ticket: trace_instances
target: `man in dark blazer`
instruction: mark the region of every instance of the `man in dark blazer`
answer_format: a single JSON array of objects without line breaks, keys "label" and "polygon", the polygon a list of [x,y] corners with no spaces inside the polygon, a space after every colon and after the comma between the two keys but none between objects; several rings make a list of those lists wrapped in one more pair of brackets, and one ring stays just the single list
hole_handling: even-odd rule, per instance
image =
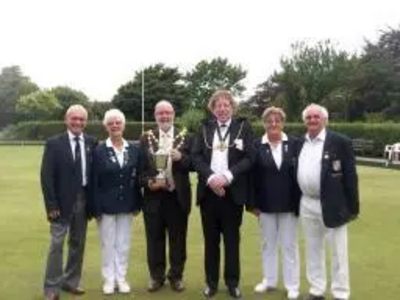
[{"label": "man in dark blazer", "polygon": [[193,145],[192,156],[194,167],[198,174],[197,203],[200,207],[201,212],[203,232],[205,241],[205,264],[206,286],[202,293],[208,298],[214,296],[218,289],[220,258],[220,236],[223,236],[225,249],[224,278],[230,296],[234,298],[241,298],[241,292],[239,288],[240,272],[240,227],[242,222],[243,206],[248,203],[250,194],[249,187],[249,174],[254,156],[252,149],[253,134],[250,125],[246,120],[239,118],[232,118],[237,104],[229,91],[221,90],[214,93],[209,101],[208,107],[214,116],[203,123],[197,135]]},{"label": "man in dark blazer", "polygon": [[[82,105],[73,105],[66,111],[65,120],[67,132],[52,137],[46,142],[41,167],[41,184],[47,216],[50,226],[51,239],[44,281],[44,291],[45,299],[54,300],[59,299],[60,288],[75,295],[84,294],[84,290],[79,286],[81,277],[87,225],[86,199],[88,190],[90,174],[92,149],[96,146],[96,139],[83,133],[87,120],[87,111]],[[67,232],[69,249],[65,269],[63,265],[63,246]]]},{"label": "man in dark blazer", "polygon": [[307,128],[307,132],[299,149],[297,177],[302,194],[300,206],[300,213],[304,229],[306,250],[306,264],[307,276],[310,286],[308,300],[320,300],[325,299],[326,282],[324,249],[325,249],[324,241],[326,237],[331,247],[332,278],[331,291],[334,300],[348,300],[350,295],[347,237],[347,223],[359,216],[359,205],[358,182],[355,158],[350,139],[340,134],[325,129],[328,119],[328,112],[324,107],[312,103],[303,110],[303,119]]},{"label": "man in dark blazer", "polygon": [[[151,130],[142,136],[141,145],[143,156],[143,165],[141,179],[144,190],[144,196],[143,211],[145,224],[147,244],[147,258],[149,271],[151,277],[148,288],[148,292],[154,292],[162,288],[167,277],[173,290],[179,293],[185,289],[183,278],[184,268],[187,256],[186,243],[188,219],[191,208],[191,189],[189,177],[189,172],[191,163],[189,155],[190,139],[186,134],[186,130],[179,131],[174,125],[174,109],[170,102],[163,100],[156,104],[154,114],[158,126],[156,130]],[[157,168],[155,155],[161,153],[167,156],[166,164],[162,170]],[[168,234],[169,254],[169,269],[166,275],[166,234]]]}]

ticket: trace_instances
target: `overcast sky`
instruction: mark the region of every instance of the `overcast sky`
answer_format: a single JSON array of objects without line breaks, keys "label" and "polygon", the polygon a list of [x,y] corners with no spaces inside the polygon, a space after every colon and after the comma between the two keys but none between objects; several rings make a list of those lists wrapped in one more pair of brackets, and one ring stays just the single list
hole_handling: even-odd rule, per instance
[{"label": "overcast sky", "polygon": [[275,0],[229,0],[92,0],[0,0],[0,68],[18,64],[26,74],[43,89],[63,84],[83,91],[93,100],[110,100],[119,86],[131,79],[135,71],[155,63],[162,62],[169,66],[178,67],[182,70],[189,70],[200,60],[226,56],[232,64],[241,64],[248,73],[246,84],[249,93],[258,84],[266,79],[279,65],[280,56],[289,53],[291,43],[299,40],[316,41],[330,38],[343,50],[360,51],[365,38],[375,41],[380,31],[388,26],[397,28],[400,23],[400,0],[394,0]]}]

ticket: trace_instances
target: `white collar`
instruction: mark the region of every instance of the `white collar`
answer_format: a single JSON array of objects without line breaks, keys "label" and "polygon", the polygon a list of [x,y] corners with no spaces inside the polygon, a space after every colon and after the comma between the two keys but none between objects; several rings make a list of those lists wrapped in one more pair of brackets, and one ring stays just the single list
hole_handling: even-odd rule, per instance
[{"label": "white collar", "polygon": [[[261,143],[264,144],[268,144],[266,143],[270,144],[270,142],[268,138],[268,135],[266,134],[262,136]],[[287,135],[283,132],[282,131],[281,140],[280,142],[287,141],[288,139]]]},{"label": "white collar", "polygon": [[217,120],[217,122],[218,126],[225,125],[228,127],[230,126],[232,119],[229,119],[227,122],[223,123],[222,123]]},{"label": "white collar", "polygon": [[[113,148],[114,148],[114,147],[110,138],[107,138],[106,142],[104,143],[106,143],[106,147]],[[128,142],[124,139],[122,139],[123,143],[123,148],[128,148],[129,146]]]},{"label": "white collar", "polygon": [[162,131],[164,130],[159,129],[160,137],[161,135],[162,134],[168,134],[166,135],[170,138],[173,138],[174,136],[174,128],[172,125],[167,132]]},{"label": "white collar", "polygon": [[326,138],[326,130],[324,127],[317,136],[313,139],[310,138],[308,132],[305,137],[307,141],[311,142],[316,140],[319,141],[320,141],[324,142]]},{"label": "white collar", "polygon": [[74,141],[77,136],[79,139],[79,141],[83,141],[83,133],[82,133],[78,136],[74,135],[70,130],[67,130],[69,140],[73,140]]}]

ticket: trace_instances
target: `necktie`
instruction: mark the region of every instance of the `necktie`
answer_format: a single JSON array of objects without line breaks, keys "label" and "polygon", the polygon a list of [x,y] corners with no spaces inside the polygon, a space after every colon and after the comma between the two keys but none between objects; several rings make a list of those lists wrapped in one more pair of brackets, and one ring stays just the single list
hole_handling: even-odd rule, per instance
[{"label": "necktie", "polygon": [[74,137],[75,144],[74,155],[74,161],[75,169],[78,181],[81,185],[83,184],[82,173],[82,159],[81,155],[80,138],[76,136],[77,137]]}]

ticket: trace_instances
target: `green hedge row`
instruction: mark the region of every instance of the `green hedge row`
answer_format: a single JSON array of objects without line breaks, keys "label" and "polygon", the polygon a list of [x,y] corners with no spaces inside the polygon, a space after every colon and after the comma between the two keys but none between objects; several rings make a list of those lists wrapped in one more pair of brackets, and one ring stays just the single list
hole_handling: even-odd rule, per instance
[{"label": "green hedge row", "polygon": [[[392,144],[400,141],[400,124],[392,123],[375,124],[365,123],[332,123],[327,127],[333,130],[343,133],[353,139],[363,139],[373,141],[373,149],[364,154],[375,157],[382,157],[385,144]],[[12,139],[19,140],[44,140],[53,135],[63,131],[66,128],[62,122],[25,122],[14,126],[11,132]],[[140,137],[142,130],[142,124],[139,122],[127,122],[125,132],[125,138],[131,140],[135,140]],[[100,139],[104,139],[107,135],[101,122],[88,123],[86,131]],[[300,123],[290,123],[285,125],[285,132],[294,136],[302,136],[305,131],[304,125]],[[258,122],[253,124],[253,128],[257,136],[261,136],[264,131],[262,124]],[[145,130],[155,127],[155,122],[149,122],[145,123]],[[179,123],[177,126],[181,127]]]}]

